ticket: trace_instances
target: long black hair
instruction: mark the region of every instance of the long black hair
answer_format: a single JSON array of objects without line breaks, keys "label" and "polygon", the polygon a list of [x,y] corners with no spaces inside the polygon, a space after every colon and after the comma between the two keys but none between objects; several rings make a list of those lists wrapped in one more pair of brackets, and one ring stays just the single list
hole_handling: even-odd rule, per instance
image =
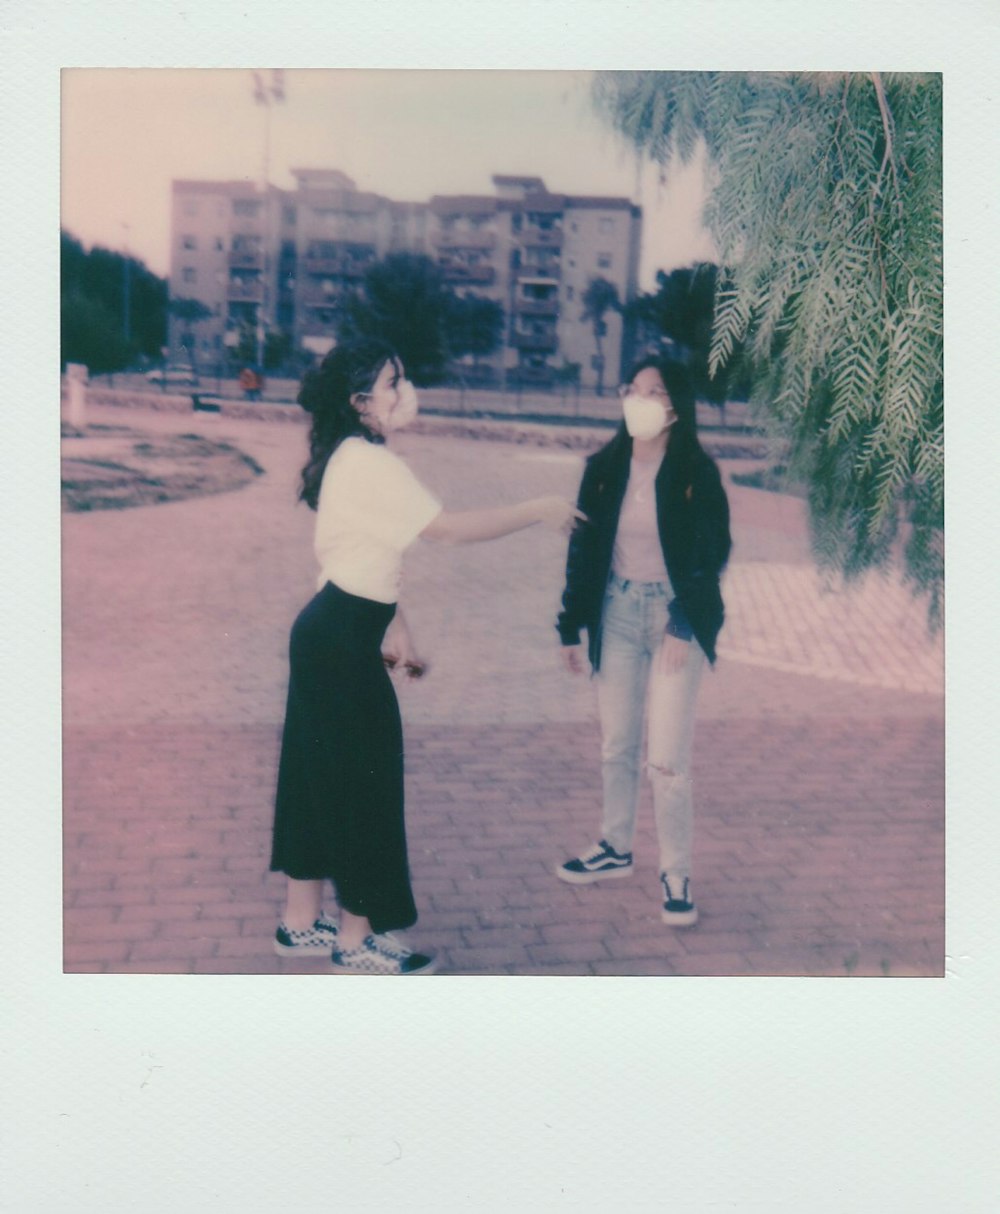
[{"label": "long black hair", "polygon": [[385,440],[367,425],[352,402],[353,396],[370,392],[383,366],[390,361],[398,362],[398,357],[392,348],[380,340],[359,338],[339,344],[326,355],[319,367],[311,369],[304,377],[298,395],[298,402],[312,417],[309,441],[310,458],[302,471],[299,498],[316,511],[324,471],[331,456],[341,441],[350,436],[359,436],[377,444]]},{"label": "long black hair", "polygon": [[[664,459],[674,468],[682,473],[690,472],[693,462],[700,457],[708,458],[703,451],[697,436],[696,399],[693,381],[688,366],[674,357],[651,355],[642,359],[632,367],[625,382],[630,385],[642,370],[653,368],[659,373],[667,390],[676,419],[670,430]],[[606,446],[618,452],[625,448],[631,453],[632,441],[623,419],[614,437]]]}]

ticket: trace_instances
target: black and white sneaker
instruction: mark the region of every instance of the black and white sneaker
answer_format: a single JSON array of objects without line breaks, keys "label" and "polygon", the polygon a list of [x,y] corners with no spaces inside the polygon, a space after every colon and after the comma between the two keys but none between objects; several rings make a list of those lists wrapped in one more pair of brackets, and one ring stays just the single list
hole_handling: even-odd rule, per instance
[{"label": "black and white sneaker", "polygon": [[[669,925],[676,927],[692,926],[698,921],[698,912],[690,896],[690,879],[684,878],[681,890],[673,890],[665,873],[661,873],[660,879],[664,889],[665,900],[661,914],[662,920]],[[677,892],[683,896],[677,897]]]},{"label": "black and white sneaker", "polygon": [[311,928],[303,930],[293,930],[288,928],[284,922],[280,922],[276,931],[274,941],[275,951],[280,955],[306,956],[329,955],[337,942],[338,924],[322,912]]},{"label": "black and white sneaker", "polygon": [[556,868],[556,876],[569,883],[589,883],[607,878],[624,877],[630,875],[633,868],[632,853],[618,853],[606,840],[601,839],[591,850],[577,858],[568,861]]},{"label": "black and white sneaker", "polygon": [[416,952],[408,948],[391,933],[372,934],[367,936],[358,947],[351,949],[334,949],[331,956],[333,968],[340,972],[367,975],[388,975],[405,976],[428,975],[434,973],[438,966],[438,958],[432,953]]}]

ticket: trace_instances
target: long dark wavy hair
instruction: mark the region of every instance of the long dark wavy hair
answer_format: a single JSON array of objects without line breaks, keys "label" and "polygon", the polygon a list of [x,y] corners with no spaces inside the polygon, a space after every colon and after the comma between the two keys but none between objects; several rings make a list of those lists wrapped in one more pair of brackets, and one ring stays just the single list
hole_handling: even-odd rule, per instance
[{"label": "long dark wavy hair", "polygon": [[[693,381],[688,366],[675,358],[652,355],[643,358],[632,367],[625,382],[630,385],[642,370],[652,367],[658,371],[668,392],[677,419],[670,430],[664,458],[670,466],[682,475],[690,472],[693,464],[699,457],[708,458],[701,447],[697,433],[696,410],[696,398]],[[631,453],[632,440],[623,420],[607,449],[619,451],[624,447]]]},{"label": "long dark wavy hair", "polygon": [[352,401],[353,396],[370,392],[383,366],[390,361],[398,361],[398,356],[390,346],[375,339],[353,339],[338,345],[328,353],[319,366],[308,371],[303,379],[297,399],[299,403],[312,417],[309,441],[309,459],[302,471],[299,498],[316,511],[324,471],[332,454],[346,437],[359,436],[376,443],[384,442],[383,438],[366,425]]}]

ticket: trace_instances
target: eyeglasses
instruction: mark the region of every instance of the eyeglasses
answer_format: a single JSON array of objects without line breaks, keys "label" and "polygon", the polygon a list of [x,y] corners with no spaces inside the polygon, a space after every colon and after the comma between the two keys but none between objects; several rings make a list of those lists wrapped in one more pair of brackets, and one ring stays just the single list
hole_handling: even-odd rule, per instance
[{"label": "eyeglasses", "polygon": [[670,403],[670,397],[665,388],[656,387],[643,393],[637,393],[633,385],[629,384],[622,384],[617,389],[618,396],[622,399],[631,394],[635,394],[664,403]]}]

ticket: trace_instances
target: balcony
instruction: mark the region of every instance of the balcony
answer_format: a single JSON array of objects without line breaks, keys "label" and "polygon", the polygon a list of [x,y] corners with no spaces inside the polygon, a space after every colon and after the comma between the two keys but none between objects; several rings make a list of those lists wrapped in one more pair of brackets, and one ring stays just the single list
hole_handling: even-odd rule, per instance
[{"label": "balcony", "polygon": [[301,261],[301,267],[304,272],[315,277],[361,277],[374,259],[370,258],[363,260],[346,256],[334,257],[307,256]]},{"label": "balcony", "polygon": [[497,240],[495,232],[488,230],[479,231],[437,231],[432,233],[430,238],[433,245],[440,249],[454,249],[493,250],[496,246]]},{"label": "balcony", "polygon": [[334,323],[332,319],[328,322],[319,319],[314,315],[306,315],[302,320],[301,324],[297,327],[297,331],[300,336],[307,336],[328,337],[333,335]]},{"label": "balcony", "polygon": [[448,283],[489,285],[495,281],[496,273],[492,266],[486,265],[468,266],[460,264],[440,265],[443,278]]},{"label": "balcony", "polygon": [[545,352],[553,352],[558,349],[557,333],[553,330],[543,334],[525,333],[517,332],[513,333],[513,344],[515,348],[521,350]]},{"label": "balcony", "polygon": [[226,296],[229,301],[262,302],[262,285],[259,281],[249,282],[242,282],[232,279],[227,286]]},{"label": "balcony", "polygon": [[517,298],[514,301],[514,309],[517,314],[525,316],[548,317],[556,317],[559,313],[559,302],[556,297],[549,300],[533,300]]},{"label": "balcony", "polygon": [[230,268],[239,269],[260,269],[262,265],[262,257],[260,251],[248,250],[232,250],[228,256],[228,264]]},{"label": "balcony", "polygon": [[526,247],[540,247],[561,249],[563,244],[563,234],[561,229],[546,230],[525,226],[519,234],[519,242]]},{"label": "balcony", "polygon": [[297,298],[302,305],[312,307],[338,307],[342,296],[340,291],[328,292],[315,284],[304,284]]},{"label": "balcony", "polygon": [[536,264],[522,264],[516,271],[516,276],[518,283],[531,282],[558,283],[561,276],[561,269],[559,261],[554,260]]}]

